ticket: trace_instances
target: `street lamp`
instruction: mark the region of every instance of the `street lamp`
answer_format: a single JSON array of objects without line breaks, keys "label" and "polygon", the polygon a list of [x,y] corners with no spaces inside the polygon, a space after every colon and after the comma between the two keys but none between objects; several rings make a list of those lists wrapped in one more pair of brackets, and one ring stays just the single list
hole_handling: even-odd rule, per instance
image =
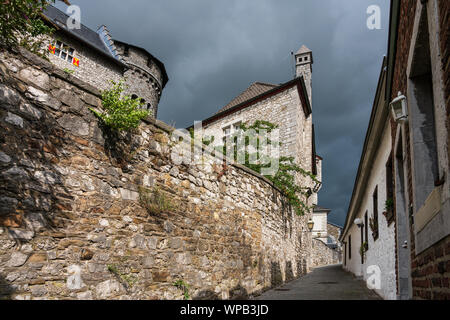
[{"label": "street lamp", "polygon": [[354,220],[354,224],[355,224],[360,228],[364,225],[364,221],[363,223],[362,219],[358,218]]},{"label": "street lamp", "polygon": [[406,121],[408,117],[407,110],[407,98],[400,92],[398,92],[398,96],[390,103],[390,106],[392,111],[393,117],[396,122],[401,122]]}]

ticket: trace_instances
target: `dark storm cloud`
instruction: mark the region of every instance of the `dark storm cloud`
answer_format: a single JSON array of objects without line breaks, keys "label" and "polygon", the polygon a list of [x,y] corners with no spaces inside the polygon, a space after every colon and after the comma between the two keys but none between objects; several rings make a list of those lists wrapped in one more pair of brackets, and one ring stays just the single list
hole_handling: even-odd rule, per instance
[{"label": "dark storm cloud", "polygon": [[[313,72],[313,118],[316,128],[317,151],[323,158],[324,185],[319,195],[319,204],[333,210],[329,217],[332,222],[343,224],[351,195],[372,105],[383,55],[386,54],[389,8],[389,0],[282,0],[153,0],[149,1],[91,0],[70,0],[74,4],[79,4],[82,10],[82,22],[93,28],[106,24],[115,38],[144,47],[165,63],[170,80],[165,89],[160,104],[159,119],[179,127],[185,127],[212,114],[255,81],[279,83],[291,80],[293,73],[290,52],[296,51],[303,43],[313,50],[314,59]],[[381,6],[382,16],[382,30],[368,30],[366,26],[366,8],[373,4]]]}]

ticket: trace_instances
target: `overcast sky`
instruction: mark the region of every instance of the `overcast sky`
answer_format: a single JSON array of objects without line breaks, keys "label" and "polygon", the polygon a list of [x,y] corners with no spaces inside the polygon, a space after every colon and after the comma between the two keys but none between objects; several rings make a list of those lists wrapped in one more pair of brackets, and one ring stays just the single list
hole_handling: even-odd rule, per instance
[{"label": "overcast sky", "polygon": [[[323,157],[323,187],[319,195],[319,205],[332,209],[329,220],[340,225],[344,223],[366,132],[382,61],[387,49],[389,0],[144,0],[69,0],[82,8],[82,23],[94,29],[103,24],[107,25],[113,38],[144,47],[164,63],[170,78],[160,102],[158,118],[179,128],[188,126],[195,120],[201,120],[211,115],[255,81],[267,82],[276,84],[288,81],[294,76],[290,51],[296,51],[303,43],[313,51],[313,120],[316,130],[317,153]],[[366,11],[369,5],[378,5],[381,9],[381,30],[369,30],[366,25],[367,16]]]}]

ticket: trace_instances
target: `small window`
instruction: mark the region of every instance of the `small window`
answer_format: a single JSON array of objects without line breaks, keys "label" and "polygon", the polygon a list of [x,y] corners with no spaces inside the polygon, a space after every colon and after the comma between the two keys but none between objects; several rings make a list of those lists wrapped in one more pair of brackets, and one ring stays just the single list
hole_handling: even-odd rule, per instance
[{"label": "small window", "polygon": [[348,240],[348,256],[350,261],[351,259],[351,253],[352,252],[351,248],[352,250],[351,245],[351,235],[349,235]]},{"label": "small window", "polygon": [[129,55],[129,47],[127,46],[125,46],[124,51],[124,56],[128,57]]},{"label": "small window", "polygon": [[231,130],[230,126],[223,128],[223,133],[226,137],[227,136],[231,134]]},{"label": "small window", "polygon": [[378,187],[376,187],[374,192],[373,195],[373,215],[371,225],[372,223],[372,227],[371,227],[374,240],[377,240],[378,238],[378,194]]},{"label": "small window", "polygon": [[151,105],[149,102],[147,105],[147,110],[151,110]]},{"label": "small window", "polygon": [[241,124],[242,122],[240,121],[234,124],[233,125],[233,132],[239,131],[241,128]]},{"label": "small window", "polygon": [[136,94],[132,94],[131,98],[134,100],[138,99],[138,96]]},{"label": "small window", "polygon": [[368,227],[369,229],[368,222],[368,212],[366,211],[364,218],[364,224],[365,240],[363,240],[367,243],[366,248],[368,251]]},{"label": "small window", "polygon": [[60,41],[56,41],[56,43],[54,46],[55,52],[54,50],[54,55],[61,58],[62,59],[71,63],[73,63],[73,61],[75,54],[75,49]]},{"label": "small window", "polygon": [[150,68],[151,68],[153,63],[151,59],[152,58],[148,58],[147,63],[147,67]]}]

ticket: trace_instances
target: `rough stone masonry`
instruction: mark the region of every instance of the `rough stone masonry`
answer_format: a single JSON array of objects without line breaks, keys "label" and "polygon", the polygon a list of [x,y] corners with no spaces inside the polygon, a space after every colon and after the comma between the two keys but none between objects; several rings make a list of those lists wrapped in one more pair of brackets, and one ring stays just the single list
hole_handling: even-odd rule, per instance
[{"label": "rough stone masonry", "polygon": [[[183,299],[183,290],[173,285],[176,280],[189,285],[189,296],[194,299],[223,299],[244,298],[288,281],[308,272],[310,261],[307,243],[312,241],[306,227],[306,218],[296,216],[280,193],[267,179],[239,165],[225,166],[216,158],[206,156],[202,165],[178,164],[172,160],[170,134],[173,129],[158,121],[148,120],[132,133],[118,135],[99,126],[99,121],[87,107],[99,108],[101,104],[98,90],[55,68],[48,62],[25,51],[15,52],[0,51],[0,297],[8,299]],[[162,193],[168,209],[156,213],[141,201],[145,194]]]}]

